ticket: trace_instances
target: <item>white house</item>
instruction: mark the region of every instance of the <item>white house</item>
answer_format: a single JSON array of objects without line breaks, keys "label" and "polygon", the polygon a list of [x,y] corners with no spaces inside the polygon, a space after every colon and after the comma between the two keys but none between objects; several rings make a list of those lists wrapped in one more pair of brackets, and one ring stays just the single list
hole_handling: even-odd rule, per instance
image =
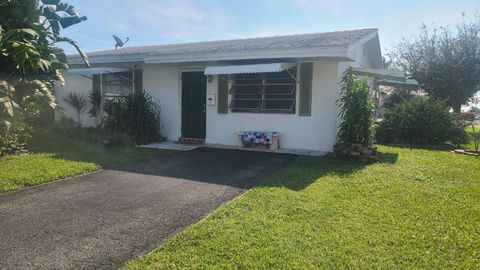
[{"label": "white house", "polygon": [[[333,32],[179,44],[123,48],[115,50],[88,53],[92,68],[86,69],[78,55],[68,56],[71,67],[65,77],[66,85],[56,87],[56,97],[68,116],[73,116],[73,111],[62,100],[71,91],[86,94],[97,84],[105,97],[126,94],[139,89],[144,89],[159,100],[162,112],[163,133],[170,140],[178,140],[182,138],[191,138],[208,143],[228,145],[236,145],[236,133],[246,131],[272,131],[280,133],[281,148],[332,151],[336,138],[338,122],[336,101],[339,96],[341,86],[338,82],[346,68],[351,66],[358,74],[370,76],[372,82],[386,80],[406,81],[402,73],[384,70],[377,28]],[[93,121],[85,114],[82,121],[93,126]]]}]

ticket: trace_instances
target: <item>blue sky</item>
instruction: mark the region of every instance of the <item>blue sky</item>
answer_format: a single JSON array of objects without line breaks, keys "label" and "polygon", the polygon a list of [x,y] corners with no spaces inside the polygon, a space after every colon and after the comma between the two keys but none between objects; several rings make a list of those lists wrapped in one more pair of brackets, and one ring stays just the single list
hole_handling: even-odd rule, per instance
[{"label": "blue sky", "polygon": [[[404,37],[410,37],[418,32],[422,24],[442,26],[447,25],[454,25],[461,20],[461,11],[471,15],[476,11],[480,11],[480,2],[476,0],[385,0],[381,1],[365,0],[361,1],[345,0],[293,0],[289,1],[275,0],[244,0],[240,1],[202,0],[64,0],[75,7],[81,14],[87,16],[88,20],[65,30],[64,34],[78,41],[81,47],[87,51],[114,49],[113,33],[123,38],[130,37],[129,46],[166,44],[213,40],[330,31],[372,27],[379,28],[383,53]],[[68,53],[75,52],[71,47],[65,47]]]}]

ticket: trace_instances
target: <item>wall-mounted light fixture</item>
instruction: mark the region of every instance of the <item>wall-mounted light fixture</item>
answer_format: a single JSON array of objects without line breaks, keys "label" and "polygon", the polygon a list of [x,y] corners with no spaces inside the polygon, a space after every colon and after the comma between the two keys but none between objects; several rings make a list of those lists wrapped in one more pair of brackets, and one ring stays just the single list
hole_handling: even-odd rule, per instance
[{"label": "wall-mounted light fixture", "polygon": [[213,75],[207,75],[207,80],[210,84],[213,80]]}]

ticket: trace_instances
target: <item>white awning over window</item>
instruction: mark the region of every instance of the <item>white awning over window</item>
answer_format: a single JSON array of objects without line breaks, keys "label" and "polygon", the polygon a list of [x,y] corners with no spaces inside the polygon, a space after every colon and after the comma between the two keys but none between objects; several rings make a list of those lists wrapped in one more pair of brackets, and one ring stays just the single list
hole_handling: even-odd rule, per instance
[{"label": "white awning over window", "polygon": [[268,64],[263,64],[241,65],[219,66],[209,66],[205,68],[204,75],[225,75],[235,74],[258,73],[262,73],[281,72],[296,65],[295,64],[285,63],[270,63]]},{"label": "white awning over window", "polygon": [[111,73],[122,72],[131,71],[131,69],[125,68],[102,67],[97,67],[99,68],[89,68],[71,69],[67,70],[66,74],[69,75],[82,75],[84,76],[102,74]]}]

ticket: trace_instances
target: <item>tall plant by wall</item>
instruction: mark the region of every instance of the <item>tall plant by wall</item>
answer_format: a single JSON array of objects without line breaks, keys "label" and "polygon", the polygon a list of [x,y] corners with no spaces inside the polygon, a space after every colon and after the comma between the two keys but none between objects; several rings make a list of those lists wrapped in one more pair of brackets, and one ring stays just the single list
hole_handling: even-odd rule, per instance
[{"label": "tall plant by wall", "polygon": [[67,104],[73,108],[79,125],[80,127],[82,126],[81,119],[81,114],[84,113],[87,108],[87,101],[85,97],[83,95],[72,92],[63,100],[67,103]]},{"label": "tall plant by wall", "polygon": [[88,112],[90,116],[94,118],[96,127],[99,128],[102,126],[103,122],[103,112],[104,112],[102,104],[102,95],[99,88],[95,89],[93,89],[89,91],[88,98],[88,100],[91,105],[91,107]]},{"label": "tall plant by wall", "polygon": [[158,102],[148,93],[143,89],[125,97],[117,98],[105,104],[105,110],[107,114],[105,121],[105,128],[110,131],[126,133],[132,137],[137,144],[143,144],[162,140],[162,136],[160,114],[160,107]]},{"label": "tall plant by wall", "polygon": [[341,82],[342,83],[341,96],[336,102],[340,109],[339,117],[341,118],[339,129],[338,137],[341,142],[360,144],[364,146],[372,146],[375,134],[374,119],[374,103],[371,95],[371,91],[367,79],[363,78],[364,79],[357,78],[353,73],[351,67],[344,72]]}]

